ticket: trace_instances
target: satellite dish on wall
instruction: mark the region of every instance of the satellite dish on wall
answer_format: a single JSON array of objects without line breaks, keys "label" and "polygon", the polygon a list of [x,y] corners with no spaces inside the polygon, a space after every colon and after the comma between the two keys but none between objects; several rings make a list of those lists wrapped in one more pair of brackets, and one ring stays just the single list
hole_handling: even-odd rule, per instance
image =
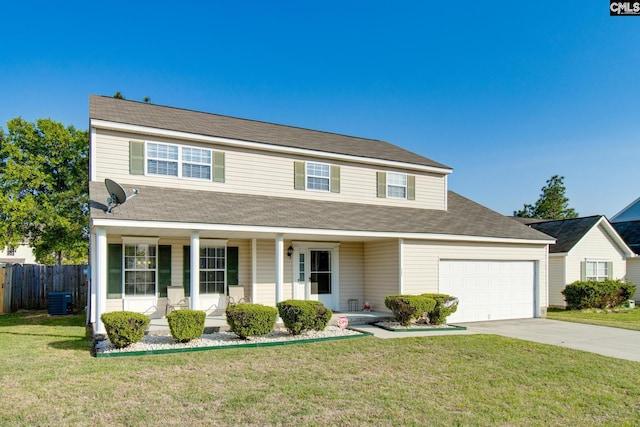
[{"label": "satellite dish on wall", "polygon": [[128,200],[138,194],[138,190],[133,188],[133,194],[127,197],[126,192],[122,186],[116,182],[112,180],[107,178],[105,181],[105,185],[110,196],[107,199],[107,207],[106,213],[111,213],[112,209],[123,204]]}]

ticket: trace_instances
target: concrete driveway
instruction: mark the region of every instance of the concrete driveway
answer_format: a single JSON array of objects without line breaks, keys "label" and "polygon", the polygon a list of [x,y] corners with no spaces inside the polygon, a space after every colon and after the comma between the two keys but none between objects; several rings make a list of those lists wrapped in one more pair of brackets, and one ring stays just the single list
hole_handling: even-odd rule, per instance
[{"label": "concrete driveway", "polygon": [[467,327],[467,331],[435,332],[392,332],[368,325],[359,325],[354,328],[370,332],[380,338],[398,338],[412,336],[427,336],[469,334],[492,334],[547,344],[556,345],[599,354],[616,358],[640,362],[640,331],[636,331],[607,327],[568,322],[545,319],[533,319],[505,320],[467,323],[459,324]]},{"label": "concrete driveway", "polygon": [[463,324],[474,333],[493,334],[542,343],[556,345],[622,359],[640,362],[640,331],[635,331],[623,329],[569,322],[544,319],[523,319],[517,320],[478,322]]}]

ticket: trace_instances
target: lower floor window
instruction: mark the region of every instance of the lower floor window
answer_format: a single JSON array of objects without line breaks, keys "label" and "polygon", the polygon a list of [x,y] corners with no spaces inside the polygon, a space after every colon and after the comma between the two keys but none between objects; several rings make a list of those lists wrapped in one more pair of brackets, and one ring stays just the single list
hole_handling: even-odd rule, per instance
[{"label": "lower floor window", "polygon": [[608,263],[604,261],[586,261],[586,280],[591,280],[602,281],[608,279],[609,275],[608,267]]},{"label": "lower floor window", "polygon": [[226,252],[225,247],[202,247],[200,250],[200,293],[205,294],[221,294],[225,293],[226,259]]},{"label": "lower floor window", "polygon": [[124,251],[124,281],[125,295],[130,296],[146,296],[150,295],[155,296],[156,292],[156,245],[144,244],[125,244]]}]

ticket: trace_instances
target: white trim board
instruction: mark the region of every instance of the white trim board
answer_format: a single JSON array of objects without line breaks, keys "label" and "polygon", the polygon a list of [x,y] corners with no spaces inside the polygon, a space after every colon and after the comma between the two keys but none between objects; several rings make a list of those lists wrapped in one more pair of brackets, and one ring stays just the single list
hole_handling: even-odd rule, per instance
[{"label": "white trim board", "polygon": [[555,239],[551,240],[539,240],[504,238],[475,236],[419,233],[381,232],[341,230],[294,228],[263,226],[254,226],[219,224],[185,223],[174,222],[122,220],[99,218],[93,218],[91,227],[129,227],[133,228],[186,230],[242,232],[255,233],[284,234],[290,236],[294,234],[302,234],[324,236],[367,237],[413,239],[422,240],[457,241],[499,243],[525,243],[539,245],[546,245],[555,243]]}]

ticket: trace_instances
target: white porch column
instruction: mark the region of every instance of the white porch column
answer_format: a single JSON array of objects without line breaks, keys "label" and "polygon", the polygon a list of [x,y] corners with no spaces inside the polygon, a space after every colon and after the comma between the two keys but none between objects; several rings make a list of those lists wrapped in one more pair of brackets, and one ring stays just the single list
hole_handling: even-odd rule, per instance
[{"label": "white porch column", "polygon": [[256,304],[257,298],[257,242],[255,238],[251,238],[251,248],[252,270],[252,285],[251,290],[252,288],[251,302]]},{"label": "white porch column", "polygon": [[96,258],[96,237],[94,231],[90,235],[89,262],[89,284],[90,284],[87,301],[87,307],[89,311],[88,316],[88,323],[95,324],[96,314],[96,291],[95,287],[97,283],[97,277],[96,275],[97,271],[96,267],[97,263]]},{"label": "white porch column", "polygon": [[102,314],[106,311],[107,287],[107,236],[106,229],[100,227],[96,227],[95,232],[95,252],[94,259],[96,263],[95,268],[97,270],[94,276],[96,280],[92,285],[92,293],[95,288],[95,314],[94,333],[99,334],[105,334],[106,332],[104,325],[100,318]]},{"label": "white porch column", "polygon": [[399,294],[404,294],[404,239],[398,239],[398,254],[399,260],[398,264],[399,268],[398,274],[399,280]]},{"label": "white porch column", "polygon": [[199,263],[200,243],[199,232],[196,231],[191,234],[190,249],[190,309],[199,309]]},{"label": "white porch column", "polygon": [[282,234],[277,234],[275,242],[275,259],[276,263],[275,282],[275,293],[276,303],[282,301],[283,291],[284,265],[284,238]]}]

